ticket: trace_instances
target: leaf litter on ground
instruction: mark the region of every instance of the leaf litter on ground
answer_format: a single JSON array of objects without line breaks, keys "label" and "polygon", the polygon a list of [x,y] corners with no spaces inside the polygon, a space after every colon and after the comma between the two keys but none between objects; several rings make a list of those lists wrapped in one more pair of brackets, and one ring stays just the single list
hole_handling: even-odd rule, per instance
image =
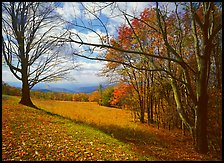
[{"label": "leaf litter on ground", "polygon": [[2,160],[62,160],[76,161],[91,160],[151,160],[154,158],[142,156],[131,150],[130,146],[100,131],[83,124],[79,124],[69,120],[47,114],[43,111],[35,109],[18,104],[18,98],[8,96],[8,98],[4,98],[2,102]]}]

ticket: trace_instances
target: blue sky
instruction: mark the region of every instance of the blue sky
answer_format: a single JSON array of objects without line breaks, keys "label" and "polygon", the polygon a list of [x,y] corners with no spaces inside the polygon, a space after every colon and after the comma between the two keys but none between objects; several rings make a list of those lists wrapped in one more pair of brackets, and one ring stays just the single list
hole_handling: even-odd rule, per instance
[{"label": "blue sky", "polygon": [[[85,85],[97,85],[101,83],[107,83],[107,77],[100,77],[97,75],[103,67],[106,62],[92,61],[81,58],[76,58],[76,62],[81,65],[80,66],[79,70],[70,71],[70,75],[76,80],[52,82],[51,85],[57,84],[63,85],[67,85],[72,83],[78,85],[80,84]],[[66,20],[75,23],[87,25],[88,27],[93,28],[101,34],[105,36],[106,32],[100,25],[100,21],[94,21],[94,17],[90,14],[84,12],[83,8],[81,3],[75,2],[62,2],[56,10],[56,12],[62,16]],[[116,35],[116,30],[121,23],[126,23],[124,18],[118,10],[111,12],[110,8],[108,7],[101,11],[101,13],[97,12],[99,5],[105,5],[105,3],[91,2],[85,2],[82,4],[90,10],[95,12],[101,19],[105,23],[108,30],[109,35]],[[155,6],[155,3],[149,2],[117,2],[117,4],[121,10],[125,11],[132,15],[139,16],[140,12],[141,12],[147,7],[151,6]],[[82,38],[84,40],[88,42],[92,42],[96,43],[99,42],[99,38],[91,31],[75,27],[71,25],[69,27],[74,33],[78,33]],[[6,65],[2,65],[2,80],[6,82],[20,82],[15,78]],[[78,51],[82,51],[86,48],[83,46],[73,44],[72,47]],[[72,51],[72,49],[65,49],[67,53]],[[102,51],[96,51],[93,55],[98,55],[98,52]],[[64,28],[65,26],[59,28],[59,30]],[[170,8],[174,8],[172,4]],[[89,24],[90,21],[93,24]]]}]

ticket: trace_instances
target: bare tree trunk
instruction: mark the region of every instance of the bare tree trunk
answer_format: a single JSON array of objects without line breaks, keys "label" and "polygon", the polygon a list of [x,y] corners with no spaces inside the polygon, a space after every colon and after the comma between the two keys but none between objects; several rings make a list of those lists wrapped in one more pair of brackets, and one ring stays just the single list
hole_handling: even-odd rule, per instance
[{"label": "bare tree trunk", "polygon": [[143,123],[144,123],[144,104],[140,109],[140,122]]},{"label": "bare tree trunk", "polygon": [[[151,122],[150,118],[151,116],[150,108],[151,106],[151,103],[148,107],[147,105],[147,109],[148,121],[149,126]],[[151,100],[151,95],[150,98]]]},{"label": "bare tree trunk", "polygon": [[28,83],[28,79],[26,75],[23,75],[22,80],[22,97],[19,103],[27,106],[34,107],[36,106],[32,103],[30,96],[30,89]]},{"label": "bare tree trunk", "polygon": [[[150,118],[152,124],[153,122],[153,98],[152,94],[153,96],[153,92],[151,92],[150,101],[150,107],[151,113],[151,117]],[[154,83],[153,82],[153,72],[151,72],[151,87]]]},{"label": "bare tree trunk", "polygon": [[181,100],[181,96],[176,82],[174,79],[171,79],[171,85],[173,90],[174,96],[174,97],[176,104],[177,111],[181,119],[186,126],[187,126],[191,131],[194,125],[193,124],[188,117],[185,112],[182,106]]},{"label": "bare tree trunk", "polygon": [[158,108],[157,115],[157,122],[158,128],[159,130],[160,120],[159,116],[160,112],[160,99],[158,99],[158,103],[157,110]]},{"label": "bare tree trunk", "polygon": [[209,59],[211,52],[211,46],[205,44],[208,44],[204,42],[204,46],[203,53],[204,53],[203,57],[200,58],[199,67],[199,73],[200,71],[197,88],[198,104],[196,107],[196,118],[195,126],[196,134],[195,136],[196,148],[199,152],[203,153],[207,153],[208,151],[208,146],[207,131],[208,103],[208,95],[207,91],[208,87],[208,82],[209,74],[208,76],[209,68]]},{"label": "bare tree trunk", "polygon": [[209,99],[208,98],[207,95],[202,95],[199,100],[199,104],[197,110],[197,121],[196,125],[195,142],[196,150],[202,153],[207,153],[208,151],[208,147],[207,130],[207,110],[208,102],[205,101]]}]

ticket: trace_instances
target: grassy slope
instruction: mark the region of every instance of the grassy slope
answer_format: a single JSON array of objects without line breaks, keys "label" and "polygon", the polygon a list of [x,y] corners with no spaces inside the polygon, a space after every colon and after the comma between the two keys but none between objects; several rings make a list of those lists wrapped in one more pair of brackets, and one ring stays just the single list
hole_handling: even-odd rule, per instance
[{"label": "grassy slope", "polygon": [[3,95],[2,104],[2,160],[151,160],[151,157],[143,157],[131,150],[130,145],[120,141],[110,136],[99,130],[93,128],[81,123],[76,123],[68,119],[63,118],[59,116],[48,114],[41,110],[34,109],[18,104],[20,98]]},{"label": "grassy slope", "polygon": [[39,100],[33,100],[35,104],[39,107],[54,114],[58,114],[73,120],[79,122],[86,124],[102,131],[123,142],[130,144],[133,150],[140,155],[149,156],[149,157],[153,156],[157,160],[217,160],[221,159],[213,156],[206,156],[198,154],[194,149],[192,143],[190,134],[188,133],[184,136],[181,130],[173,130],[169,131],[161,128],[158,130],[156,126],[138,123],[134,123],[130,112],[126,110],[119,109],[100,106],[96,103],[63,101]]},{"label": "grassy slope", "polygon": [[[204,156],[195,152],[191,143],[191,138],[188,134],[184,136],[179,129],[170,131],[163,129],[158,129],[152,125],[148,126],[147,124],[133,123],[130,112],[118,109],[100,106],[94,103],[70,102],[32,99],[36,105],[43,110],[39,111],[17,104],[20,99],[10,96],[10,101],[3,101],[3,158],[11,159],[17,157],[17,159],[34,159],[29,157],[33,154],[35,160],[39,159],[58,160],[109,160],[169,160],[220,160],[220,157]],[[35,146],[28,148],[25,153],[21,153],[21,149],[27,149],[26,143],[24,148],[24,135],[27,139],[27,133],[29,136],[27,140]],[[15,134],[22,133],[22,138]],[[12,143],[17,148],[12,149]],[[38,147],[37,154],[34,147]],[[62,116],[67,118],[59,118]],[[27,130],[27,123],[29,128]],[[32,132],[26,132],[30,130]],[[17,126],[22,126],[21,128]]]}]

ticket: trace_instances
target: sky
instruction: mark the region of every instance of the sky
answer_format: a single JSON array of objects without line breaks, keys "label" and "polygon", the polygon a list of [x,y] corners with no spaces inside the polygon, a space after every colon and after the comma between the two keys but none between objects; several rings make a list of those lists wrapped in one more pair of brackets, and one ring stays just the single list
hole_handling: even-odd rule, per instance
[{"label": "sky", "polygon": [[[122,24],[127,23],[119,10],[112,10],[108,6],[99,12],[98,8],[104,6],[108,3],[109,4],[110,2],[105,3],[93,2],[86,2],[82,3],[74,2],[57,2],[57,6],[55,12],[60,15],[63,19],[73,23],[87,26],[93,29],[102,35],[106,35],[106,31],[110,36],[117,36],[116,30],[118,26]],[[106,63],[101,61],[91,61],[80,57],[75,59],[76,63],[81,66],[76,70],[71,71],[70,76],[74,79],[68,80],[64,80],[50,83],[53,85],[56,84],[60,84],[61,86],[72,83],[78,85],[97,85],[107,83],[108,79],[105,77],[97,75]],[[116,2],[121,11],[125,11],[132,15],[139,16],[140,14],[146,7],[155,6],[155,3],[149,2]],[[99,43],[99,37],[90,30],[75,27],[72,25],[62,25],[64,26],[59,26],[55,32],[63,31],[65,27],[70,29],[72,32],[77,33],[85,42]],[[9,83],[12,82],[21,82],[15,78],[6,65],[2,65],[2,80]],[[64,53],[71,53],[74,51],[81,52],[79,51],[84,51],[87,47],[76,44],[71,44],[72,48],[68,47],[64,50]],[[83,7],[84,6],[90,11],[94,12],[102,21],[106,26],[107,31],[101,25],[99,21],[96,21],[95,17],[86,11]],[[94,53],[90,55],[96,56],[101,53],[106,52],[96,48]],[[173,9],[173,4],[169,4],[169,8]]]}]

